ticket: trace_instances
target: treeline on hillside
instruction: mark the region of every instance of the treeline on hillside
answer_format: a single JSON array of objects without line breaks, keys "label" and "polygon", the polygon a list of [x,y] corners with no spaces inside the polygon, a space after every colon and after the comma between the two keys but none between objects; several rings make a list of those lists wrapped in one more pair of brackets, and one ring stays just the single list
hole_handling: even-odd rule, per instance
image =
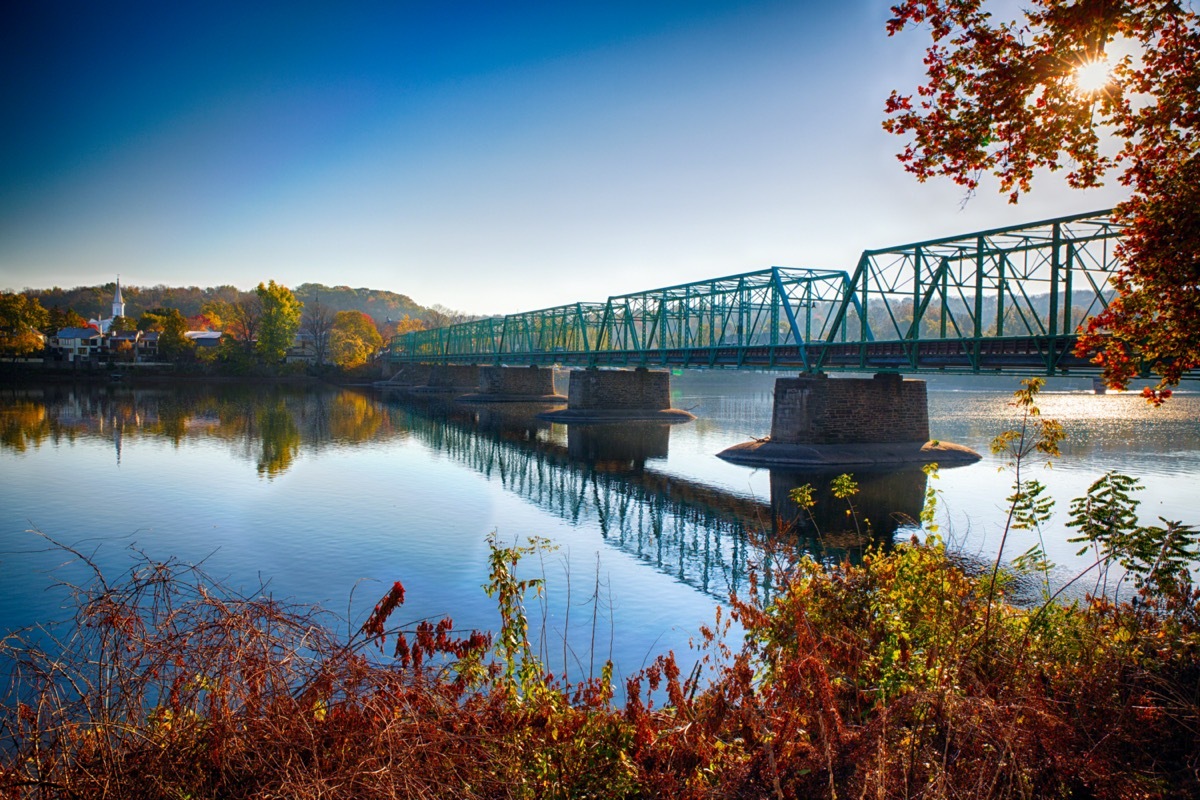
[{"label": "treeline on hillside", "polygon": [[[459,315],[440,305],[425,307],[416,303],[408,296],[384,290],[338,286],[331,287],[316,283],[306,283],[292,289],[295,297],[307,305],[319,296],[321,305],[334,311],[359,311],[369,315],[382,329],[389,319],[396,321],[408,316],[433,327]],[[137,319],[143,312],[160,308],[174,308],[187,318],[199,316],[207,304],[220,301],[235,302],[244,292],[231,285],[202,288],[197,286],[175,287],[161,285],[146,287],[122,285],[121,289],[127,316]],[[110,317],[116,284],[110,282],[99,286],[24,290],[21,294],[38,299],[44,308],[72,309],[85,318]]]}]

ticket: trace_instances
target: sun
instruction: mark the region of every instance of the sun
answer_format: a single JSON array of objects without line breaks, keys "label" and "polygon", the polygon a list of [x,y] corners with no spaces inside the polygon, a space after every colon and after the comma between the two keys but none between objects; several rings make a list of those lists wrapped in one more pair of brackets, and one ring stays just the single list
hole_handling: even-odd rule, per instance
[{"label": "sun", "polygon": [[1102,90],[1108,85],[1112,77],[1112,65],[1108,58],[1101,57],[1083,63],[1075,68],[1073,77],[1077,91],[1086,94],[1093,94]]}]

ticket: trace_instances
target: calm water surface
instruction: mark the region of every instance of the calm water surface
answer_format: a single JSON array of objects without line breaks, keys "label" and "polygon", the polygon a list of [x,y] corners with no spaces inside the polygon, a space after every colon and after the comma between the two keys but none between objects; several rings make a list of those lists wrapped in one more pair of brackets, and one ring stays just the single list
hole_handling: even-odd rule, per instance
[{"label": "calm water surface", "polygon": [[[64,591],[55,581],[83,580],[86,572],[31,531],[37,530],[92,556],[111,578],[130,568],[136,551],[156,560],[200,561],[211,576],[245,592],[264,586],[277,597],[319,604],[357,623],[391,581],[403,581],[409,598],[393,622],[451,615],[459,627],[492,629],[498,618],[480,587],[487,577],[487,536],[494,532],[504,541],[543,536],[557,548],[522,566],[548,580],[545,601],[531,603],[532,628],[545,632],[541,650],[551,669],[580,678],[611,655],[623,677],[670,648],[683,656],[693,635],[731,591],[747,591],[747,571],[771,542],[828,558],[853,557],[871,538],[852,527],[836,499],[820,494],[818,521],[824,536],[778,524],[797,515],[786,494],[802,482],[823,488],[834,475],[777,473],[729,465],[714,456],[723,448],[769,432],[773,377],[720,372],[674,377],[674,404],[697,414],[697,421],[683,425],[563,426],[536,421],[534,407],[403,401],[365,391],[247,386],[196,387],[62,386],[5,389],[0,397],[0,631],[63,615]],[[1143,517],[1200,522],[1200,395],[1180,393],[1163,409],[1150,409],[1138,396],[1065,390],[1042,394],[1042,413],[1063,423],[1069,435],[1062,458],[1035,472],[1059,501],[1054,519],[1041,533],[1062,581],[1086,562],[1066,540],[1068,502],[1108,469],[1140,477]],[[936,381],[930,384],[931,435],[978,449],[986,457],[976,465],[944,470],[933,486],[941,491],[941,532],[963,553],[990,560],[999,541],[1011,477],[987,446],[1014,419],[1010,381],[968,385]],[[904,521],[918,514],[926,486],[925,475],[913,469],[858,473],[860,506],[878,542],[911,534]],[[1005,552],[1015,556],[1037,542],[1036,534],[1011,535]]]}]

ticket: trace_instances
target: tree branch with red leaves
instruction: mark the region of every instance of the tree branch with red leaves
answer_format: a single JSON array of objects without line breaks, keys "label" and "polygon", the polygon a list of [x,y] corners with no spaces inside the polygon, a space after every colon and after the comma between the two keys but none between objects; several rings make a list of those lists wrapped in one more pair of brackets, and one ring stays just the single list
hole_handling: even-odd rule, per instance
[{"label": "tree branch with red leaves", "polygon": [[[1184,375],[1200,366],[1200,44],[1200,15],[1176,0],[1030,0],[1021,20],[995,22],[987,0],[909,0],[893,7],[889,36],[910,27],[927,26],[933,38],[924,58],[928,79],[911,96],[893,92],[887,101],[884,129],[910,139],[898,158],[920,181],[945,175],[974,193],[984,173],[995,176],[1013,204],[1028,191],[1038,170],[1061,171],[1072,188],[1096,187],[1110,171],[1132,194],[1114,209],[1114,219],[1128,231],[1116,252],[1122,266],[1114,281],[1115,294],[1106,310],[1084,323],[1077,350],[1102,366],[1107,384],[1120,389],[1149,370],[1160,378],[1157,387],[1145,391],[1151,402],[1161,403]],[[1107,81],[1089,88],[1080,83],[1081,70],[1108,59]]]}]

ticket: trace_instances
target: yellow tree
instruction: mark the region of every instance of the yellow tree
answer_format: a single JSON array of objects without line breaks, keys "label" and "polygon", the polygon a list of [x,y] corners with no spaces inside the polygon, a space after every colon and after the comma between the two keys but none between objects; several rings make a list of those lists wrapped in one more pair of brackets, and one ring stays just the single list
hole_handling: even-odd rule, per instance
[{"label": "yellow tree", "polygon": [[382,346],[382,338],[372,318],[360,311],[341,311],[335,314],[331,339],[332,360],[341,369],[350,369],[362,365]]},{"label": "yellow tree", "polygon": [[270,280],[267,284],[260,283],[256,289],[262,313],[256,350],[264,362],[270,364],[282,361],[288,348],[291,346],[300,327],[303,305],[287,287]]},{"label": "yellow tree", "polygon": [[2,293],[0,297],[0,355],[15,357],[26,356],[40,351],[43,346],[43,340],[38,330],[46,325],[48,320],[48,313],[36,298],[30,298],[22,294]]}]

